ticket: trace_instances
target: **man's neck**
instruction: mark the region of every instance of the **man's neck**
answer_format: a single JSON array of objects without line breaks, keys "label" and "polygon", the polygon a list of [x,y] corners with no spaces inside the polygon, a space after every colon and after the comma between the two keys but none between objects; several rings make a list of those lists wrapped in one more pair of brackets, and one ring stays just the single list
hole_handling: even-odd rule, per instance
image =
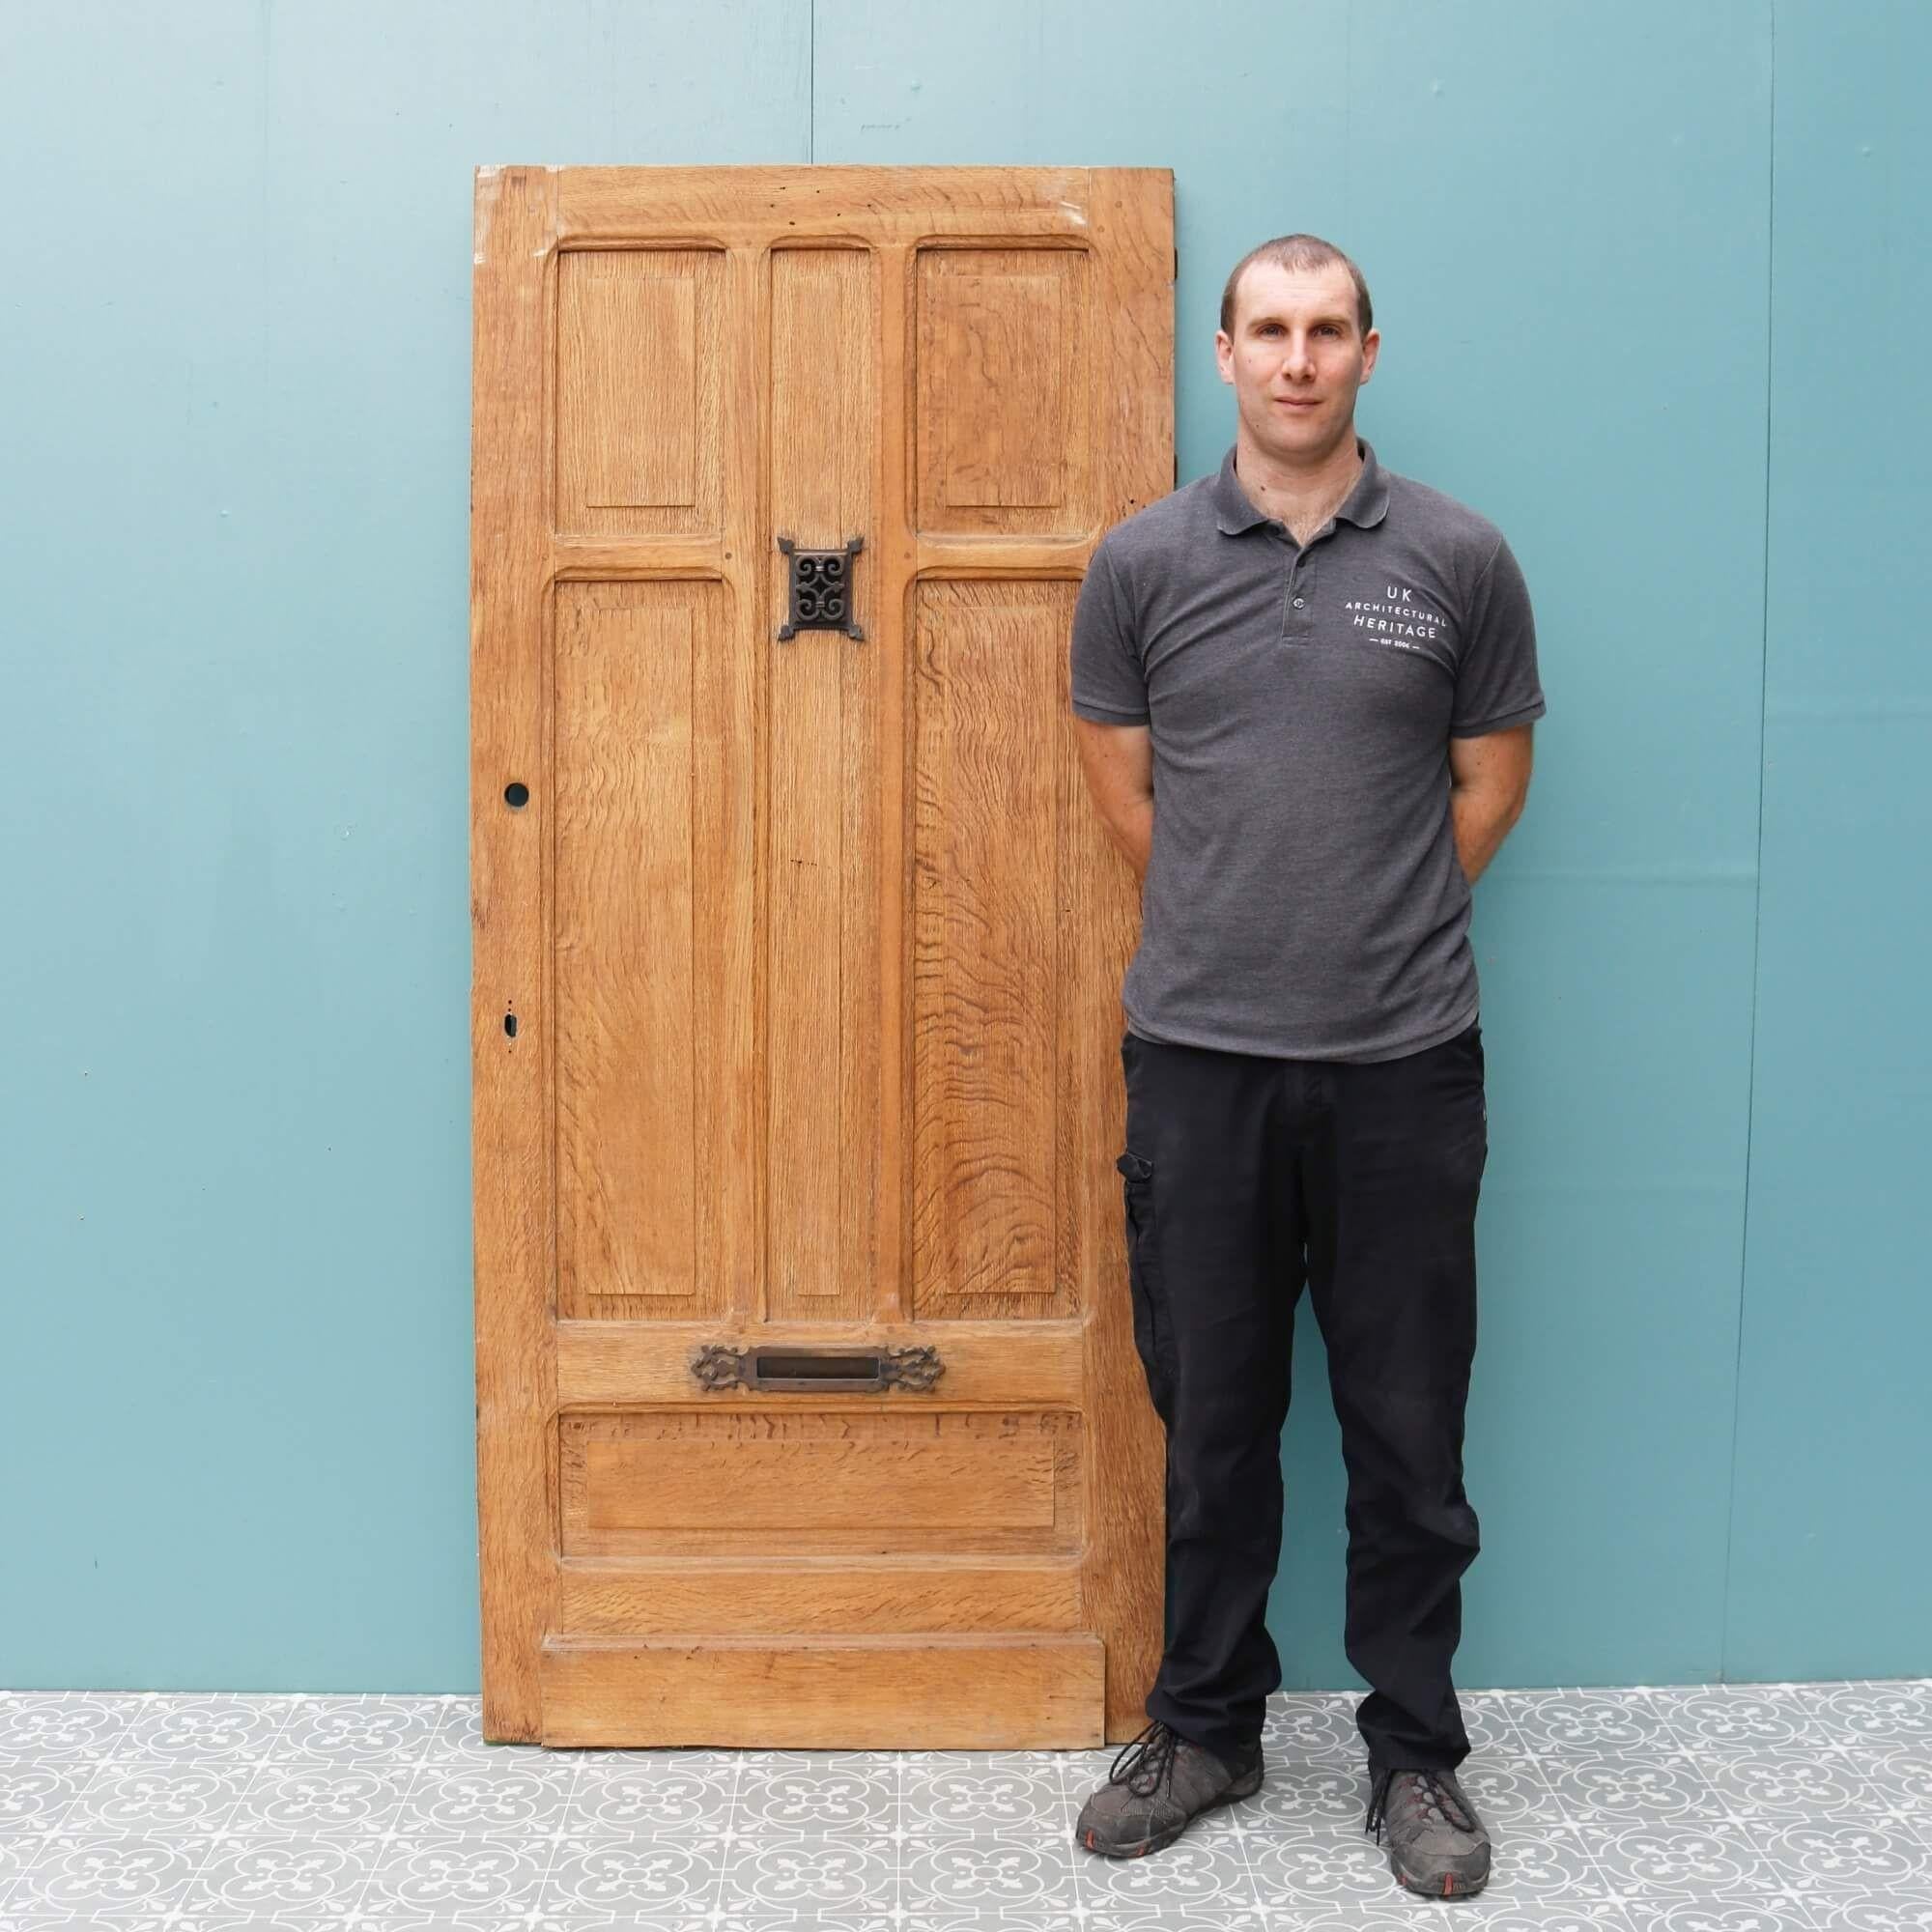
[{"label": "man's neck", "polygon": [[1353,425],[1329,455],[1313,469],[1294,468],[1267,455],[1241,431],[1237,435],[1236,469],[1238,483],[1251,503],[1262,514],[1288,526],[1300,541],[1324,525],[1348,497],[1365,467]]}]

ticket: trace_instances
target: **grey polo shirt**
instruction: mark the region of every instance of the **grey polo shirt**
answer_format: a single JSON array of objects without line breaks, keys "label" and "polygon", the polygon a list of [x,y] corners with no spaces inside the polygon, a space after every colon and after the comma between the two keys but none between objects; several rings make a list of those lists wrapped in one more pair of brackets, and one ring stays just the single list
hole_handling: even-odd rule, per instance
[{"label": "grey polo shirt", "polygon": [[1518,563],[1496,526],[1443,493],[1384,469],[1359,437],[1364,468],[1347,501],[1304,548],[1246,498],[1230,447],[1217,474],[1185,484],[1105,532],[1079,590],[1070,643],[1070,708],[1083,719],[1151,726],[1154,819],[1139,945],[1121,987],[1128,1029],[1151,1039],[1295,1059],[1376,1062],[1417,1052],[1454,1037],[1479,1016],[1479,978],[1467,934],[1472,898],[1454,847],[1447,740],[1518,725],[1544,714],[1530,600]]}]

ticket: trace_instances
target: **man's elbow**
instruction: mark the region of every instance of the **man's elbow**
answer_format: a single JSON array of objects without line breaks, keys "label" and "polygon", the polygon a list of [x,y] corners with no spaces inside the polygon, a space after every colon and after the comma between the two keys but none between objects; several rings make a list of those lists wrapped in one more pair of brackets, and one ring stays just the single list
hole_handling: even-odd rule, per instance
[{"label": "man's elbow", "polygon": [[1485,816],[1513,826],[1525,810],[1530,786],[1529,775],[1525,774],[1520,778],[1502,781],[1492,778],[1469,779],[1459,782],[1452,781],[1452,792],[1481,811]]}]

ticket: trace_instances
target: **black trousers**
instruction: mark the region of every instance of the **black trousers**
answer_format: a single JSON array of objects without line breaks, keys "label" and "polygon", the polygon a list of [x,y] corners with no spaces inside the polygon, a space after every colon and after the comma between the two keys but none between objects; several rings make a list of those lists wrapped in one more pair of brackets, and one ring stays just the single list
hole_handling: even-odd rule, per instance
[{"label": "black trousers", "polygon": [[1476,1337],[1474,1222],[1488,1145],[1480,1021],[1456,1037],[1416,1054],[1376,1064],[1289,1060],[1122,1037],[1127,1120],[1122,1172],[1136,1344],[1166,1436],[1166,1624],[1163,1659],[1145,1709],[1185,1737],[1224,1754],[1240,1753],[1262,1731],[1265,1695],[1282,1685],[1280,1660],[1264,1619],[1283,1538],[1280,1435],[1290,1402],[1293,1316],[1305,1281],[1323,1340],[1348,1478],[1345,1654],[1372,1690],[1356,1708],[1357,1730],[1380,1764],[1455,1769],[1470,1750],[1450,1675],[1461,1634],[1461,1578],[1479,1551],[1479,1521],[1463,1490],[1463,1415]]}]

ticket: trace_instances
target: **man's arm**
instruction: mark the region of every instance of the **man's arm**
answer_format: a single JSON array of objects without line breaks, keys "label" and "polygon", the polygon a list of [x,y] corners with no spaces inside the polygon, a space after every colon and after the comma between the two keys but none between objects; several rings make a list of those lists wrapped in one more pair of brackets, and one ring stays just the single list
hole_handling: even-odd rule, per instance
[{"label": "man's arm", "polygon": [[1522,812],[1530,784],[1533,723],[1477,736],[1450,738],[1451,811],[1458,856],[1468,882],[1472,887]]},{"label": "man's arm", "polygon": [[1149,724],[1108,725],[1075,715],[1073,721],[1085,781],[1106,832],[1143,881],[1150,858],[1153,819],[1151,732]]}]

